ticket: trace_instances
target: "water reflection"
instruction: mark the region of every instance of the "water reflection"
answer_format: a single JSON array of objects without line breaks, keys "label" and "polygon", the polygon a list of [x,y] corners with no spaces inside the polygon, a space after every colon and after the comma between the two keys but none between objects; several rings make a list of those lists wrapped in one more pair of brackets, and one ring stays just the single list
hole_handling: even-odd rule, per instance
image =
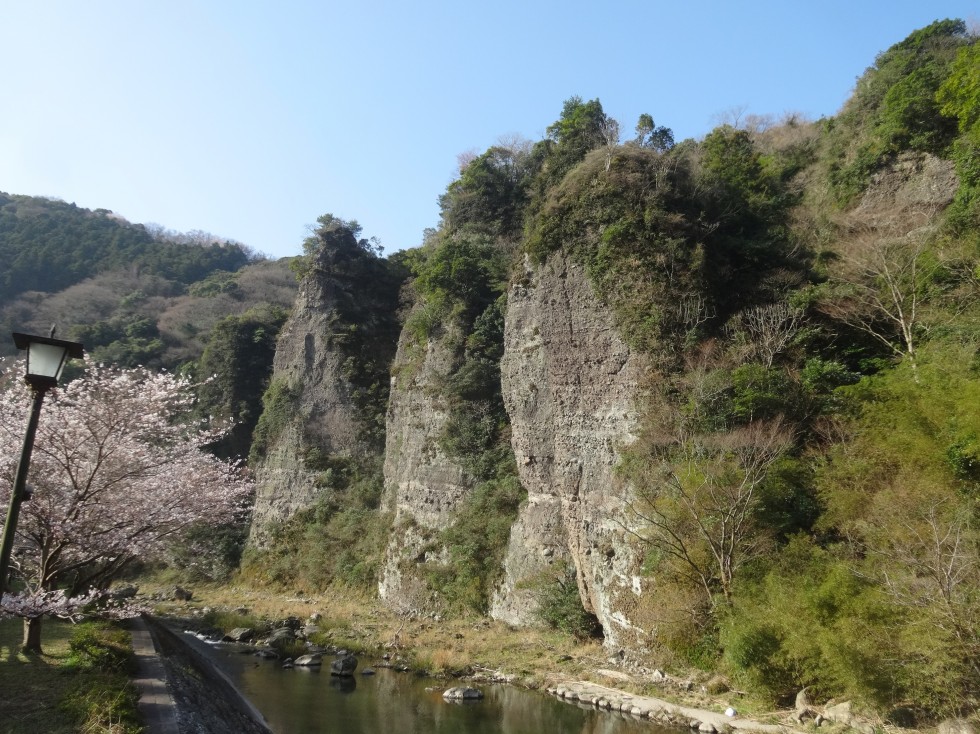
[{"label": "water reflection", "polygon": [[384,732],[412,734],[666,734],[670,731],[618,714],[579,708],[556,700],[544,694],[503,685],[479,685],[486,698],[477,702],[447,703],[440,696],[447,683],[420,678],[411,674],[379,669],[376,675],[341,678],[329,675],[329,669],[282,669],[277,661],[261,660],[221,648],[212,650],[212,655],[263,715],[276,734],[316,734],[341,731],[345,734],[378,734]]}]

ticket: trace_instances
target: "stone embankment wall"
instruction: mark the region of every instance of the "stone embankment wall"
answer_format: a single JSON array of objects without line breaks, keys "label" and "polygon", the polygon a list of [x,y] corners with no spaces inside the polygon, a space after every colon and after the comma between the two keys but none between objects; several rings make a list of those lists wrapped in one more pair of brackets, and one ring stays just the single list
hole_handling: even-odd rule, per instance
[{"label": "stone embankment wall", "polygon": [[147,622],[166,671],[168,687],[176,705],[178,724],[181,732],[206,732],[210,734],[272,734],[263,717],[220,670],[216,668],[204,654],[195,650],[190,640],[184,639],[162,622],[147,617]]}]

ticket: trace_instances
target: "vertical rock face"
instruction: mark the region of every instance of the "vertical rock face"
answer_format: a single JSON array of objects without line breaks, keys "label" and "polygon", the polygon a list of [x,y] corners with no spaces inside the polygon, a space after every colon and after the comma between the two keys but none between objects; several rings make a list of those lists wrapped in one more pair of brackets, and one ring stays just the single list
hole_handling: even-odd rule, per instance
[{"label": "vertical rock face", "polygon": [[[646,366],[621,340],[611,312],[598,301],[583,270],[558,252],[539,268],[528,265],[508,295],[501,377],[505,406],[511,422],[511,442],[527,499],[512,529],[505,560],[504,577],[491,602],[491,616],[517,624],[537,624],[535,586],[574,567],[583,605],[602,622],[608,645],[635,645],[641,632],[632,624],[630,611],[640,588],[637,557],[625,525],[630,521],[625,490],[613,477],[620,450],[632,441],[637,419],[635,403]],[[399,341],[387,398],[384,462],[384,509],[395,517],[379,581],[380,597],[396,609],[418,611],[439,606],[426,575],[449,561],[438,535],[452,524],[476,481],[440,445],[448,420],[444,381],[459,366],[466,338],[450,323],[422,342],[406,328]],[[318,491],[316,471],[305,468],[314,449],[325,457],[352,457],[378,449],[365,442],[345,340],[367,324],[363,302],[355,323],[343,303],[355,297],[333,250],[327,247],[301,288],[295,312],[280,334],[273,380],[283,385],[287,400],[286,420],[268,439],[257,470],[258,482],[252,541],[261,545],[269,522],[285,518],[312,502]],[[367,302],[372,296],[358,292],[356,297]]]},{"label": "vertical rock face", "polygon": [[447,414],[432,396],[439,394],[439,384],[449,372],[457,356],[452,332],[428,339],[424,345],[418,345],[407,332],[402,335],[395,360],[387,419],[385,462],[384,469],[386,511],[394,511],[394,529],[387,550],[379,586],[380,597],[394,608],[417,611],[428,607],[428,592],[422,578],[426,561],[442,560],[429,556],[438,552],[425,548],[433,536],[450,525],[457,507],[471,488],[471,482],[462,469],[439,448],[438,441],[444,430]]},{"label": "vertical rock face", "polygon": [[[347,228],[331,224],[317,231],[321,244],[313,258],[309,274],[302,280],[292,315],[281,330],[277,345],[271,384],[280,396],[273,421],[267,404],[262,420],[272,424],[256,468],[256,496],[249,544],[265,545],[269,524],[286,519],[299,510],[310,505],[319,490],[316,481],[319,469],[306,467],[312,450],[320,457],[355,458],[379,451],[365,431],[365,409],[358,401],[358,386],[354,381],[367,372],[351,344],[356,337],[372,354],[372,358],[386,374],[395,346],[395,337],[385,337],[395,322],[395,299],[378,267],[379,258],[364,249]],[[365,292],[364,281],[374,283],[374,292]],[[352,370],[351,360],[358,362]]]},{"label": "vertical rock face", "polygon": [[608,645],[620,645],[643,634],[629,622],[631,603],[639,590],[638,561],[623,524],[630,522],[624,494],[612,475],[620,447],[631,443],[637,419],[635,404],[644,368],[643,362],[620,338],[611,313],[598,302],[583,270],[559,252],[537,269],[526,264],[524,277],[512,286],[508,297],[504,357],[500,366],[503,392],[512,427],[512,441],[521,480],[529,496],[513,529],[506,558],[506,574],[493,602],[491,616],[516,624],[533,622],[536,602],[528,586],[558,564],[573,563],[584,605],[601,621]]},{"label": "vertical rock face", "polygon": [[304,454],[312,446],[321,447],[330,454],[348,454],[358,449],[357,423],[348,383],[339,373],[343,356],[331,338],[331,323],[333,319],[333,283],[320,272],[313,272],[302,282],[293,313],[280,333],[274,363],[272,380],[284,385],[292,397],[293,409],[289,422],[269,442],[264,457],[256,468],[256,496],[250,541],[261,545],[265,539],[266,529],[271,522],[284,520],[311,502],[316,492],[315,473],[304,468]]}]

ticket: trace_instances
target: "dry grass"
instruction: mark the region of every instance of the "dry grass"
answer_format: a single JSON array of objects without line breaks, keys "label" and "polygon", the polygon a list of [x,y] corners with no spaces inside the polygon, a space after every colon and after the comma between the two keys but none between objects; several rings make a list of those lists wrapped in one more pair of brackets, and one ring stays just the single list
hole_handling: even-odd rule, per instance
[{"label": "dry grass", "polygon": [[[165,602],[157,607],[157,613],[182,617],[203,616],[206,610],[244,610],[251,616],[274,620],[292,616],[305,619],[314,614],[320,614],[318,625],[333,644],[398,656],[409,665],[435,675],[453,675],[465,672],[498,672],[530,685],[541,685],[549,681],[588,678],[598,668],[610,666],[599,643],[579,644],[569,637],[544,629],[513,628],[503,623],[480,618],[440,620],[400,616],[382,606],[376,598],[347,589],[327,594],[292,594],[234,586],[196,585],[192,602]],[[148,594],[163,590],[144,582],[141,589]]]},{"label": "dry grass", "polygon": [[[205,610],[247,609],[249,616],[280,620],[291,615],[303,619],[319,613],[320,641],[351,649],[366,657],[388,655],[393,663],[435,676],[484,675],[532,688],[542,688],[570,681],[589,681],[639,695],[651,696],[685,705],[719,712],[732,703],[747,713],[762,710],[761,704],[744,699],[740,694],[729,693],[719,697],[707,696],[696,683],[690,692],[655,684],[647,676],[631,673],[632,682],[601,672],[618,667],[599,642],[580,644],[570,637],[547,629],[517,628],[485,618],[451,619],[409,618],[384,607],[377,598],[348,589],[314,595],[230,586],[195,585],[193,601],[185,603],[169,603],[159,606],[158,613],[184,617],[204,614]],[[673,676],[694,681],[706,680],[706,674],[668,667]],[[151,594],[158,590],[144,582],[142,592]],[[649,668],[663,665],[648,660]]]}]

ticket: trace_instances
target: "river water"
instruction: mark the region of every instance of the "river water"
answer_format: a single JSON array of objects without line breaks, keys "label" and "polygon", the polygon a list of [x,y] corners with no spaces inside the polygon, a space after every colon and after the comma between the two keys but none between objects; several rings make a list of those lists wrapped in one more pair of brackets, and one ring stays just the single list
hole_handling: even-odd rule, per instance
[{"label": "river water", "polygon": [[233,648],[219,646],[210,648],[213,659],[261,713],[276,734],[498,734],[674,734],[653,724],[616,713],[596,710],[562,702],[546,694],[501,684],[479,684],[486,697],[477,702],[449,703],[442,699],[442,690],[455,682],[428,679],[409,673],[378,669],[375,675],[362,675],[360,670],[351,678],[340,678],[329,675],[329,658],[325,656],[323,668],[303,668],[283,669],[279,662],[246,655]]}]

